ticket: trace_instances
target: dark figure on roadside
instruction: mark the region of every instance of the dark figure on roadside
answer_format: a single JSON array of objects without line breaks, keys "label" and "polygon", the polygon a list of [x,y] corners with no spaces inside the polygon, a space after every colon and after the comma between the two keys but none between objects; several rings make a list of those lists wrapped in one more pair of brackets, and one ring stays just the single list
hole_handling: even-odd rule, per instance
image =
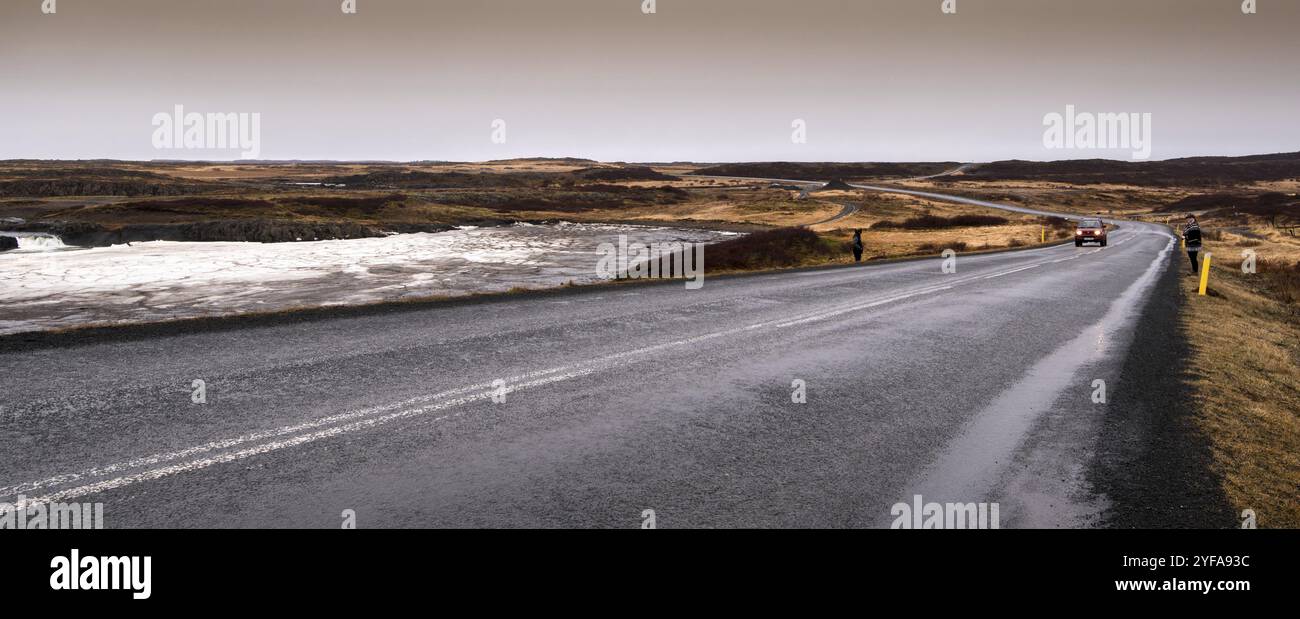
[{"label": "dark figure on roadside", "polygon": [[861,262],[864,246],[861,236],[861,229],[855,229],[852,242],[852,249],[855,262]]},{"label": "dark figure on roadside", "polygon": [[1191,262],[1193,275],[1199,274],[1199,253],[1201,249],[1201,232],[1196,217],[1190,214],[1187,217],[1187,224],[1183,231],[1183,237],[1188,255]]}]

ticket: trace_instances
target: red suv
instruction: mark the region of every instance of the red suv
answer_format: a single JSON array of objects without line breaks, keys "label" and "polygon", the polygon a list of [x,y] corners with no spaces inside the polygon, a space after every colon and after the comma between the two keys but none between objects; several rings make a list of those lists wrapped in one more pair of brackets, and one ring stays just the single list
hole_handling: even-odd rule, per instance
[{"label": "red suv", "polygon": [[1076,247],[1082,246],[1086,242],[1097,242],[1103,247],[1107,245],[1107,232],[1104,222],[1098,219],[1084,219],[1079,221],[1076,229],[1075,238],[1075,243]]}]

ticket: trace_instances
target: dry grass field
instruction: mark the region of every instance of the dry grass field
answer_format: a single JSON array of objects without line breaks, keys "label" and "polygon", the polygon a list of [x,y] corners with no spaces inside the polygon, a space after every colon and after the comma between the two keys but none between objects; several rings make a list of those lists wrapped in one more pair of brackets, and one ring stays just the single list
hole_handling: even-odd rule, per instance
[{"label": "dry grass field", "polygon": [[[1260,527],[1300,528],[1300,239],[1258,223],[1229,232],[1217,230],[1214,216],[1202,218],[1207,237],[1203,250],[1212,254],[1208,295],[1198,295],[1198,279],[1192,276],[1184,255],[1178,256],[1185,276],[1182,289],[1185,310],[1181,322],[1194,352],[1189,362],[1198,404],[1197,424],[1210,440],[1216,471],[1223,478],[1225,494],[1239,514],[1243,509],[1255,510]],[[1256,251],[1256,273],[1244,273],[1242,267],[1244,250]]]}]

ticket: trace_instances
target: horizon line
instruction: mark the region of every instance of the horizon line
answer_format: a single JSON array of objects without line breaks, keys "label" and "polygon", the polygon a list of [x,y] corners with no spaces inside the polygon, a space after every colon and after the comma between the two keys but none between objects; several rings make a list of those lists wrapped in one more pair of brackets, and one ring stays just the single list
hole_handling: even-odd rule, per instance
[{"label": "horizon line", "polygon": [[913,164],[954,163],[967,165],[1019,161],[1038,163],[1097,161],[1137,164],[1166,162],[1193,159],[1239,159],[1288,155],[1300,155],[1300,151],[1281,151],[1239,155],[1196,155],[1158,159],[1135,160],[1118,158],[1096,157],[1057,159],[1026,159],[1018,158],[983,161],[943,160],[822,160],[760,159],[750,160],[684,160],[662,161],[604,160],[573,156],[548,156],[540,155],[481,160],[420,159],[410,160],[382,159],[332,159],[300,158],[278,159],[130,159],[104,157],[64,159],[55,158],[22,157],[0,159],[0,163],[19,162],[108,162],[150,164],[280,164],[314,163],[323,164],[378,164],[399,165],[428,164],[485,164],[518,161],[585,161],[595,163],[657,165],[705,164],[709,165],[732,164],[786,163],[793,164],[859,164],[874,163]]}]

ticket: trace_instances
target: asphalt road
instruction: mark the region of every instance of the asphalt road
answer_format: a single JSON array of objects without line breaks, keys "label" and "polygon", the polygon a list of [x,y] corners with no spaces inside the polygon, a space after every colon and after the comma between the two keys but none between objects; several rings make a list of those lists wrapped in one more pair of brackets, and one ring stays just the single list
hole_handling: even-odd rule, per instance
[{"label": "asphalt road", "polygon": [[[1140,386],[1120,376],[1140,311],[1172,267],[1173,239],[1160,227],[1126,222],[1106,248],[1062,246],[956,258],[956,273],[943,273],[943,258],[706,280],[699,291],[674,283],[617,286],[304,320],[278,320],[154,336],[98,336],[70,345],[0,348],[0,501],[102,502],[108,527],[339,527],[344,510],[354,510],[358,527],[639,527],[651,509],[658,527],[889,527],[892,505],[913,500],[999,503],[1001,526],[1098,526],[1109,502],[1089,479],[1108,405],[1092,402],[1098,379],[1115,392]],[[192,403],[194,380],[206,381],[206,404]],[[795,380],[806,383],[806,403],[792,402]]]}]

